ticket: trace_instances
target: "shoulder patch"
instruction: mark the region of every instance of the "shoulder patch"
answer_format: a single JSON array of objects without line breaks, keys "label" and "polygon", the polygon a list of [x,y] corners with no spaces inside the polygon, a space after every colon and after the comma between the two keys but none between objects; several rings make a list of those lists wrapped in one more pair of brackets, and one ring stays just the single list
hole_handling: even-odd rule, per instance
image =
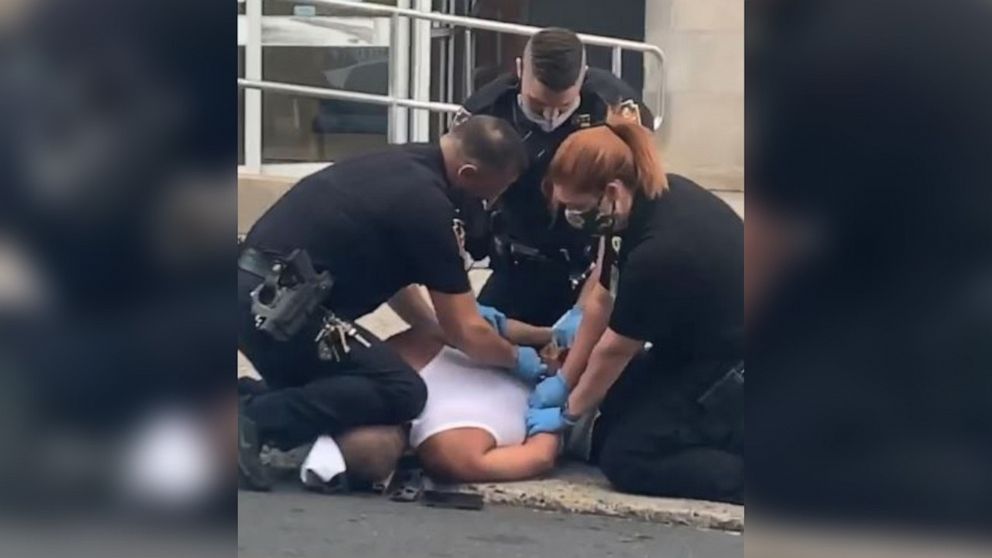
[{"label": "shoulder patch", "polygon": [[572,117],[572,125],[578,128],[587,128],[591,126],[592,120],[592,116],[586,112],[581,114],[577,114]]},{"label": "shoulder patch", "polygon": [[623,101],[618,105],[617,110],[618,115],[626,119],[634,122],[640,125],[641,119],[640,108],[636,100],[629,99],[624,101]]},{"label": "shoulder patch", "polygon": [[615,253],[619,254],[622,246],[622,238],[619,236],[613,236],[611,240],[612,247]]}]

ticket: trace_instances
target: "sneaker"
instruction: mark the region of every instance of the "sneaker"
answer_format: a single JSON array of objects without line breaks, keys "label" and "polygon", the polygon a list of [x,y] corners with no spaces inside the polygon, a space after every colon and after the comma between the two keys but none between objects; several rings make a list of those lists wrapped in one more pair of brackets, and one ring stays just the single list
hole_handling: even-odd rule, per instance
[{"label": "sneaker", "polygon": [[260,456],[262,447],[255,423],[242,413],[239,413],[238,432],[238,463],[239,487],[254,491],[269,491],[272,487],[273,482],[268,468],[263,464]]}]

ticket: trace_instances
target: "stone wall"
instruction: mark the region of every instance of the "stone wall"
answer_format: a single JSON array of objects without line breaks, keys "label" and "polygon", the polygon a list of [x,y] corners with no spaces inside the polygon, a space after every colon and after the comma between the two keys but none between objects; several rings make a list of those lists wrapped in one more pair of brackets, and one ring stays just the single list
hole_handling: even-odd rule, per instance
[{"label": "stone wall", "polygon": [[[744,142],[744,0],[646,0],[646,41],[661,46],[668,57],[666,124],[657,138],[671,171],[686,175],[712,189],[743,190]],[[657,82],[658,75],[653,63],[647,63],[645,83]]]}]

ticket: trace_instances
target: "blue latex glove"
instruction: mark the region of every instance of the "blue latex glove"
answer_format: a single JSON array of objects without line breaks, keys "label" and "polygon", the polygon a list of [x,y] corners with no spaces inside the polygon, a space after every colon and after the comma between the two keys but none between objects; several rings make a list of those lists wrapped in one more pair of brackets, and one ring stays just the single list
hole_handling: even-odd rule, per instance
[{"label": "blue latex glove", "polygon": [[517,347],[517,362],[513,374],[530,385],[536,385],[547,372],[547,365],[542,362],[536,350],[530,347]]},{"label": "blue latex glove", "polygon": [[568,348],[572,346],[584,312],[578,307],[573,307],[560,318],[552,327],[552,334],[555,344],[561,348]]},{"label": "blue latex glove", "polygon": [[495,308],[483,305],[477,303],[478,309],[481,315],[488,323],[494,327],[501,336],[505,336],[507,319],[505,315]]},{"label": "blue latex glove", "polygon": [[557,407],[543,409],[528,409],[526,416],[527,436],[532,436],[538,433],[555,433],[561,431],[572,425],[567,421],[561,408]]},{"label": "blue latex glove", "polygon": [[539,383],[529,398],[528,403],[530,408],[534,409],[538,409],[554,407],[560,407],[565,404],[568,397],[569,391],[565,380],[560,372],[548,378]]}]

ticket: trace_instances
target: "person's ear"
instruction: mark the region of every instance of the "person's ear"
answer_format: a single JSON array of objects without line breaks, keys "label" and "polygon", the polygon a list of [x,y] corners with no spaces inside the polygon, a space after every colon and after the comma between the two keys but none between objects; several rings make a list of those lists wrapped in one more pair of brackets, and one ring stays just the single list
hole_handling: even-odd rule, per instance
[{"label": "person's ear", "polygon": [[518,79],[522,79],[522,58],[518,56],[515,60],[515,64],[516,68],[517,76]]},{"label": "person's ear", "polygon": [[477,166],[473,164],[466,163],[461,166],[458,170],[458,176],[463,180],[470,181],[475,179],[478,175],[479,170]]},{"label": "person's ear", "polygon": [[625,189],[624,185],[618,178],[607,183],[606,190],[604,198],[611,202],[615,202],[621,200]]}]

